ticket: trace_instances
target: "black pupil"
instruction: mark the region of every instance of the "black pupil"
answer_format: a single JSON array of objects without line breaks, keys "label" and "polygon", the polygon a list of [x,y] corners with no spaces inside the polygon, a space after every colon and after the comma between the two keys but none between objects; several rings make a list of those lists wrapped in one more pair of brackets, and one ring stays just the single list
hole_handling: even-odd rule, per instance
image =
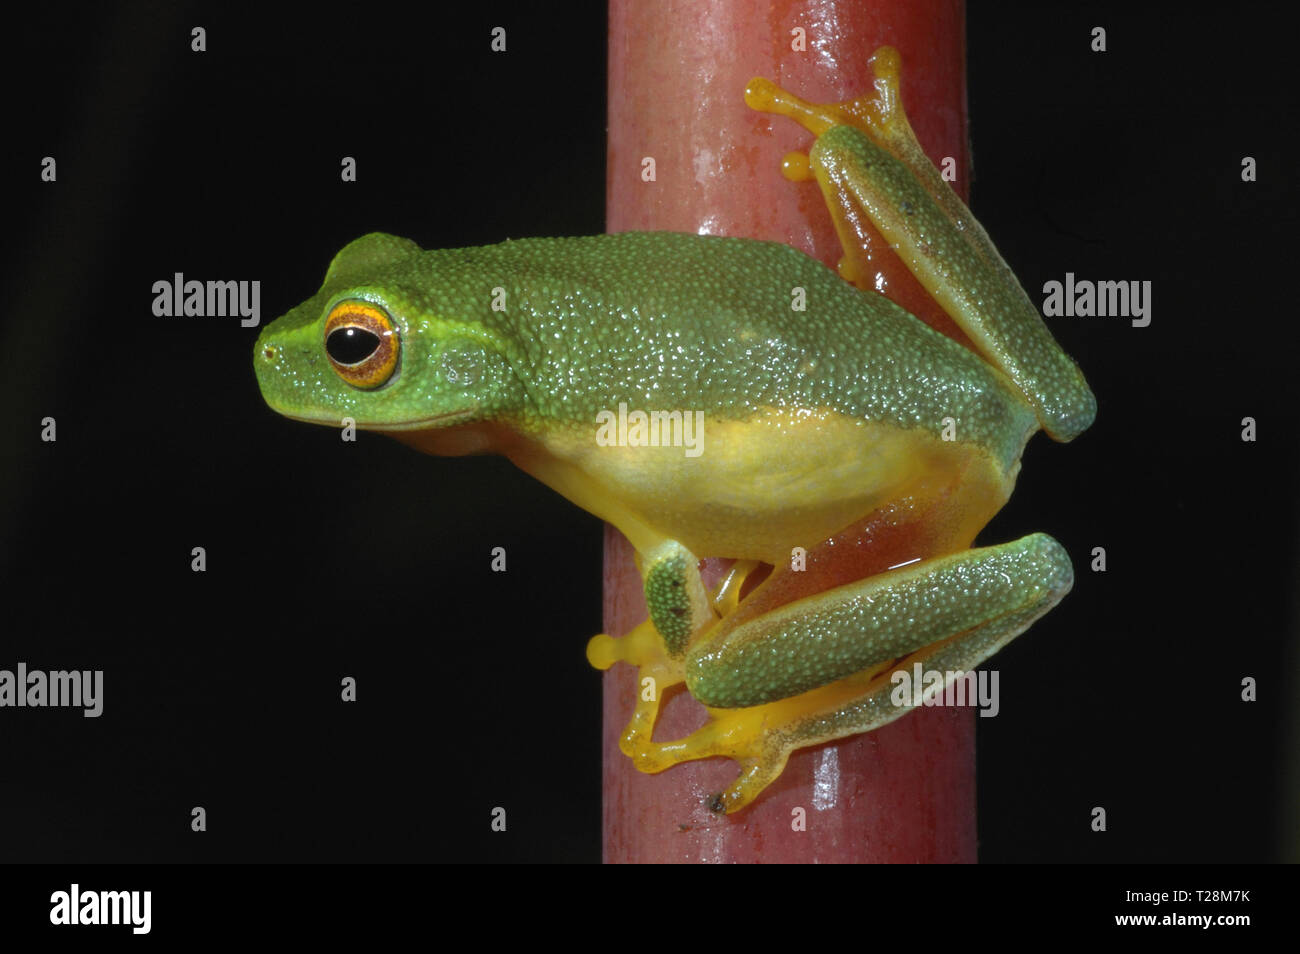
[{"label": "black pupil", "polygon": [[372,355],[380,345],[380,337],[365,329],[353,326],[347,326],[333,331],[327,338],[326,349],[332,360],[343,365],[351,365],[360,363]]}]

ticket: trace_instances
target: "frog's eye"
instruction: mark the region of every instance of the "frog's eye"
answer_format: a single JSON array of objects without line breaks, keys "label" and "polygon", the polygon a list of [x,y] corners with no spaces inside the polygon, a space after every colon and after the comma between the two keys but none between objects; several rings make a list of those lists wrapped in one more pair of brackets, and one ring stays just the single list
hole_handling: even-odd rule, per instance
[{"label": "frog's eye", "polygon": [[369,302],[343,301],[332,309],[324,323],[325,351],[336,373],[349,384],[360,389],[375,389],[389,382],[396,368],[400,351],[400,337],[387,313]]}]

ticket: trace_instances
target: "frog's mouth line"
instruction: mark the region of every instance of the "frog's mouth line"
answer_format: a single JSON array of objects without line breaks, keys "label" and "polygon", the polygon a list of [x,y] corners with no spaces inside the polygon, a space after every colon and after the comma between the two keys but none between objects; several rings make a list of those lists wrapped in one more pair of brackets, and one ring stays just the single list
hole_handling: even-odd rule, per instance
[{"label": "frog's mouth line", "polygon": [[364,424],[358,421],[358,426],[378,432],[391,431],[421,430],[435,428],[443,428],[472,419],[477,413],[478,405],[465,409],[421,418],[406,422],[379,424]]},{"label": "frog's mouth line", "polygon": [[[401,422],[376,422],[356,419],[356,427],[363,430],[378,432],[394,432],[436,429],[444,429],[455,424],[472,419],[479,409],[475,405],[468,408]],[[300,422],[336,427],[340,425],[340,419],[336,416],[311,416],[282,411],[278,411],[284,416]]]}]

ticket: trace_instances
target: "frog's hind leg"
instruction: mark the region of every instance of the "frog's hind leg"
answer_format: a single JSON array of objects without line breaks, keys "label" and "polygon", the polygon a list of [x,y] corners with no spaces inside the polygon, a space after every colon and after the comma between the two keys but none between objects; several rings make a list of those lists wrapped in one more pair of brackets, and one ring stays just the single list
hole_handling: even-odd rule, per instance
[{"label": "frog's hind leg", "polygon": [[724,622],[690,649],[684,675],[691,692],[707,706],[712,721],[683,739],[655,744],[647,734],[634,741],[631,754],[640,771],[657,772],[684,761],[721,755],[739,762],[741,772],[735,782],[712,800],[713,810],[733,812],[745,806],[780,774],[791,752],[800,748],[872,730],[907,713],[918,700],[898,690],[899,674],[910,674],[918,662],[928,672],[940,672],[944,686],[979,665],[1057,603],[1071,587],[1073,578],[1070,562],[1061,545],[1042,533],[1012,543],[949,555],[903,567],[788,604],[728,630]]},{"label": "frog's hind leg", "polygon": [[[876,87],[872,95],[836,104],[813,105],[763,79],[751,80],[745,99],[753,109],[790,116],[818,136],[805,162],[787,157],[787,174],[796,179],[815,175],[833,215],[836,229],[850,262],[864,237],[857,225],[865,218],[873,225],[928,294],[942,307],[983,356],[1010,377],[1034,409],[1039,423],[1054,439],[1068,441],[1091,425],[1097,404],[1078,367],[1058,346],[1036,309],[983,228],[923,152],[901,106],[898,52],[885,46],[871,58]],[[844,275],[854,281],[858,264]]]}]

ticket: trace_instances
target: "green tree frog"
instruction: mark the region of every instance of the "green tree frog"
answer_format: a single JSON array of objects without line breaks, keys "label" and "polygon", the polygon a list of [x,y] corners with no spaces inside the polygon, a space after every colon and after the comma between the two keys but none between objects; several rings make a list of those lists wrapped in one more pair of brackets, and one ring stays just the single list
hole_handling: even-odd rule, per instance
[{"label": "green tree frog", "polygon": [[[987,235],[920,149],[900,105],[898,54],[886,47],[873,56],[873,94],[846,103],[815,106],[758,79],[745,92],[750,107],[795,118],[816,136],[809,155],[787,161],[790,177],[817,177],[848,254],[857,224],[866,218],[966,336],[959,344],[877,293],[856,288],[800,251],[773,242],[673,233],[636,233],[508,241],[488,247],[427,251],[402,238],[373,233],[353,241],[334,258],[318,293],[263,329],[253,355],[260,389],[271,408],[296,420],[338,426],[347,418],[434,455],[496,452],[625,534],[637,551],[649,615],[622,639],[600,634],[588,643],[588,659],[602,669],[622,660],[640,668],[641,693],[620,745],[642,771],[657,772],[687,760],[726,755],[740,765],[737,779],[710,800],[715,812],[741,810],[780,774],[792,750],[875,729],[910,710],[895,698],[895,671],[969,672],[1055,605],[1073,585],[1071,562],[1058,542],[1040,532],[1011,543],[971,549],[976,534],[1010,497],[1025,442],[1038,428],[1065,442],[1092,423],[1096,402],[1076,364],[1061,350]],[[681,683],[708,709],[711,721],[682,740],[652,740],[663,691]],[[704,557],[732,558],[733,567],[716,589],[705,589],[698,567]]]}]

